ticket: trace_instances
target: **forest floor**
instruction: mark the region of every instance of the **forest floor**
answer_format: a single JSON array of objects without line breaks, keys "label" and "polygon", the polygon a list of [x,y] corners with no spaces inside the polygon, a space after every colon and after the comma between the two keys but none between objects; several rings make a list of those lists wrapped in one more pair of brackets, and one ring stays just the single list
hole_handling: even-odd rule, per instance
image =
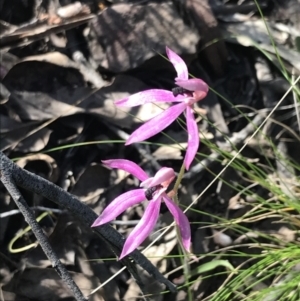
[{"label": "forest floor", "polygon": [[[207,97],[197,103],[194,108],[201,143],[195,160],[182,179],[178,191],[178,199],[191,224],[192,236],[192,254],[184,256],[178,243],[178,236],[171,215],[163,203],[156,227],[139,249],[164,276],[177,286],[177,292],[172,292],[137,265],[145,297],[136,281],[107,245],[85,224],[66,209],[37,194],[21,189],[22,194],[38,220],[52,247],[83,293],[92,301],[145,300],[208,300],[212,301],[243,300],[300,300],[299,285],[300,169],[300,85],[293,85],[300,73],[300,1],[169,1],[88,1],[76,2],[4,0],[0,2],[0,150],[19,166],[50,181],[70,193],[98,214],[118,195],[138,187],[139,183],[127,173],[103,166],[102,160],[123,158],[134,161],[152,176],[162,167],[170,167],[179,173],[187,145],[187,133],[184,114],[159,134],[142,143],[125,146],[125,141],[133,131],[168,107],[170,103],[158,105],[151,103],[131,108],[117,108],[113,102],[147,89],[173,90],[176,75],[173,66],[166,58],[166,46],[180,55],[187,64],[190,75],[205,81],[211,87]],[[5,187],[0,186],[0,301],[39,301],[75,300],[73,296],[53,268]],[[141,218],[149,202],[145,201],[128,209],[111,225],[126,238]]]}]

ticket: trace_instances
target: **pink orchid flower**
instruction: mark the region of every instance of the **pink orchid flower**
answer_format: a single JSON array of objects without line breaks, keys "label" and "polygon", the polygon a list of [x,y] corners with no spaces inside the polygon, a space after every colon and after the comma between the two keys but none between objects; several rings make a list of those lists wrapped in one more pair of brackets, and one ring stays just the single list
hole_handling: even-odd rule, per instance
[{"label": "pink orchid flower", "polygon": [[208,92],[208,85],[202,80],[197,78],[189,79],[187,66],[181,57],[167,47],[166,48],[166,52],[169,59],[173,65],[177,73],[177,78],[175,78],[175,84],[178,86],[171,91],[160,89],[152,89],[140,92],[115,102],[116,106],[132,107],[152,102],[156,103],[167,102],[179,102],[179,104],[172,106],[149,121],[144,124],[131,134],[126,143],[126,145],[143,141],[155,135],[163,130],[167,127],[182,113],[186,110],[186,118],[188,137],[188,144],[184,161],[185,167],[188,170],[197,152],[199,145],[199,139],[198,128],[193,113],[193,104],[205,98]]},{"label": "pink orchid flower", "polygon": [[173,216],[180,230],[183,245],[189,252],[191,240],[191,234],[189,222],[186,216],[182,211],[166,193],[168,187],[175,177],[174,169],[163,167],[157,172],[154,177],[148,177],[144,170],[140,168],[137,164],[131,161],[123,159],[116,159],[102,161],[106,166],[123,170],[130,173],[141,181],[140,185],[142,188],[129,191],[117,197],[107,206],[99,217],[95,221],[91,227],[95,227],[110,222],[123,212],[128,208],[147,199],[149,203],[142,218],[130,234],[125,242],[120,258],[121,259],[133,251],[149,236],[155,225],[159,216],[161,202],[164,201],[167,207]]}]

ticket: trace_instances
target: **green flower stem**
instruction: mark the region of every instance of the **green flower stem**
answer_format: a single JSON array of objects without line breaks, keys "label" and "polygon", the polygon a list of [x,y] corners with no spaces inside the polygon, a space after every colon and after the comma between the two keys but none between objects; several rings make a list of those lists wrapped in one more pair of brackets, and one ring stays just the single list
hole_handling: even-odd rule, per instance
[{"label": "green flower stem", "polygon": [[185,169],[184,163],[183,163],[180,170],[176,181],[174,186],[173,191],[175,192],[174,199],[175,202],[178,206],[179,202],[178,197],[178,192],[177,194],[179,186],[184,175]]},{"label": "green flower stem", "polygon": [[[186,281],[188,281],[190,273],[190,267],[188,262],[189,256],[188,252],[185,249],[182,243],[182,241],[180,231],[177,225],[176,226],[176,232],[181,251],[183,255],[182,262],[185,278]],[[177,205],[179,204],[178,193],[178,189],[185,172],[185,167],[183,163],[182,165],[175,183],[173,188],[174,194],[173,200]],[[192,299],[192,295],[190,290],[188,290],[188,300],[191,301]]]}]

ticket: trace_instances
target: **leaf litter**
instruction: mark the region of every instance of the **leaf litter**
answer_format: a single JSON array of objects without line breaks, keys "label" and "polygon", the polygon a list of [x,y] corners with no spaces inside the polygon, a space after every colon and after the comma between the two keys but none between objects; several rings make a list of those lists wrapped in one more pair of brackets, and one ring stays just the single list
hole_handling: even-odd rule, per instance
[{"label": "leaf litter", "polygon": [[[219,289],[226,278],[226,274],[218,276],[217,272],[230,271],[247,259],[233,259],[221,248],[245,252],[250,257],[258,250],[241,246],[246,243],[272,241],[269,237],[275,237],[280,245],[298,241],[296,222],[293,227],[275,212],[266,212],[260,216],[251,215],[261,199],[276,203],[279,199],[258,182],[251,186],[251,180],[245,170],[229,167],[222,176],[231,186],[219,180],[199,198],[199,194],[204,190],[228,161],[228,156],[218,156],[205,140],[232,154],[251,134],[248,122],[241,112],[253,120],[265,111],[269,111],[286,91],[286,83],[276,66],[274,50],[255,6],[245,6],[237,1],[219,6],[199,5],[197,1],[187,1],[185,6],[175,1],[162,4],[155,1],[144,4],[135,3],[99,2],[98,9],[86,3],[74,2],[70,13],[68,8],[60,8],[53,0],[46,5],[28,2],[23,16],[11,12],[6,0],[0,15],[1,86],[0,119],[1,149],[21,166],[50,180],[78,197],[98,214],[117,196],[137,186],[132,177],[103,167],[100,161],[115,158],[126,158],[139,164],[148,174],[155,174],[160,166],[168,166],[178,170],[184,153],[176,142],[184,143],[185,130],[180,122],[176,122],[164,131],[172,140],[161,134],[153,137],[149,146],[124,146],[122,131],[129,134],[143,122],[149,120],[168,107],[149,104],[134,108],[116,109],[114,101],[147,89],[173,89],[174,74],[171,64],[162,57],[165,45],[183,55],[191,74],[204,80],[219,93],[241,109],[240,113],[224,100],[210,91],[207,98],[197,105],[206,112],[198,121],[201,139],[199,160],[202,168],[195,169],[194,165],[181,184],[179,196],[183,208],[194,202],[193,209],[186,213],[192,224],[193,254],[200,254],[198,261],[190,260],[191,279],[196,281],[191,290],[195,300],[205,300]],[[69,214],[44,198],[25,192],[26,199],[38,218],[43,207],[49,213],[40,223],[59,257],[66,266],[86,296],[124,267],[88,228],[84,227]],[[12,254],[8,247],[13,238],[27,226],[21,214],[1,215],[16,210],[14,203],[1,186],[0,199],[0,294],[6,300],[71,300],[72,296],[53,269],[39,246],[28,251]],[[256,136],[242,154],[249,164],[258,164],[266,171],[265,180],[279,184],[283,191],[293,197],[297,191],[298,170],[282,168],[289,157],[299,164],[296,118],[293,109],[293,101],[289,94],[279,111],[264,125],[262,133]],[[156,241],[161,231],[174,221],[166,208],[162,207],[159,220],[153,232],[143,244],[143,248],[154,242],[145,252],[153,264],[174,283],[184,284],[184,274],[178,253],[176,232],[174,227]],[[299,76],[299,54],[294,50],[300,19],[291,19],[287,31],[277,11],[264,3],[264,13],[269,16],[269,24],[287,70],[293,69]],[[89,300],[141,300],[140,289],[125,270],[91,296]],[[187,296],[185,287],[179,287],[177,295],[160,294],[165,288],[138,267],[147,292],[152,293],[152,300],[184,300]],[[113,224],[126,238],[143,214],[146,206],[140,204],[126,210]],[[35,237],[28,231],[14,243],[14,248],[18,249],[35,242]],[[228,226],[231,220],[247,227],[239,232]],[[239,195],[235,189],[248,186],[247,195]],[[279,150],[278,154],[264,135],[270,137]],[[259,289],[270,286],[268,281],[261,281]],[[267,159],[272,160],[276,169],[269,169]],[[224,135],[228,136],[234,144],[229,147]],[[213,259],[210,254],[218,251],[220,258]],[[55,151],[48,150],[65,145],[69,147]],[[255,50],[268,51],[269,57]],[[230,300],[241,300],[234,293]],[[223,36],[225,40],[208,43]],[[281,7],[281,12],[291,8]],[[234,33],[235,39],[227,38]]]}]

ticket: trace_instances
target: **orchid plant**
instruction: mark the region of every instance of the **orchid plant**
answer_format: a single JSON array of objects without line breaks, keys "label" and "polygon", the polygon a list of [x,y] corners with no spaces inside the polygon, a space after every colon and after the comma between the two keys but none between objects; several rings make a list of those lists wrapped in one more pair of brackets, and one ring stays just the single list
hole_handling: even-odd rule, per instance
[{"label": "orchid plant", "polygon": [[197,124],[194,117],[193,110],[193,105],[197,102],[205,98],[208,92],[208,86],[203,80],[196,78],[189,79],[188,69],[183,59],[166,46],[166,52],[170,61],[173,65],[177,73],[175,80],[176,87],[171,91],[160,89],[152,89],[140,92],[115,102],[116,106],[132,107],[149,103],[178,102],[178,104],[170,107],[144,124],[132,133],[126,142],[126,145],[143,141],[159,133],[171,124],[181,113],[186,112],[186,118],[188,137],[188,144],[184,160],[184,164],[187,170],[188,170],[197,152],[199,145],[199,136]]},{"label": "orchid plant", "polygon": [[131,174],[141,181],[140,189],[135,189],[122,194],[113,200],[105,209],[102,213],[95,221],[92,226],[93,227],[99,226],[111,221],[127,209],[127,208],[139,203],[146,199],[150,202],[149,203],[142,218],[130,234],[125,243],[121,254],[119,258],[121,259],[136,249],[151,233],[158,219],[161,203],[164,202],[174,218],[176,223],[179,227],[183,245],[186,250],[189,252],[191,240],[191,234],[189,222],[186,216],[170,197],[165,193],[168,187],[175,177],[175,173],[173,169],[164,167],[157,172],[154,177],[149,177],[144,170],[132,161],[120,159],[102,161],[106,166],[123,170]]},{"label": "orchid plant", "polygon": [[149,236],[156,224],[159,214],[161,203],[164,202],[174,218],[180,233],[183,248],[189,252],[191,241],[191,232],[189,222],[186,216],[177,205],[178,201],[176,192],[182,177],[185,169],[188,170],[196,155],[199,145],[199,139],[198,128],[193,113],[193,105],[205,97],[208,92],[208,85],[202,80],[197,78],[189,79],[187,66],[180,56],[170,49],[166,47],[166,52],[177,73],[175,80],[176,87],[171,91],[160,89],[152,89],[140,92],[114,102],[118,106],[132,107],[149,103],[175,102],[179,104],[171,106],[167,109],[144,124],[132,133],[126,142],[126,145],[143,141],[159,133],[171,124],[185,110],[188,136],[188,144],[184,161],[173,189],[175,192],[175,202],[166,192],[170,183],[175,179],[175,171],[171,168],[163,167],[156,173],[154,177],[149,177],[144,170],[139,167],[136,163],[123,159],[106,160],[101,162],[109,168],[118,168],[131,174],[141,181],[140,189],[135,189],[122,194],[116,198],[107,206],[99,217],[93,223],[92,227],[100,226],[113,220],[128,208],[147,199],[149,202],[144,214],[125,242],[120,258],[121,259],[129,254],[133,251]]}]

